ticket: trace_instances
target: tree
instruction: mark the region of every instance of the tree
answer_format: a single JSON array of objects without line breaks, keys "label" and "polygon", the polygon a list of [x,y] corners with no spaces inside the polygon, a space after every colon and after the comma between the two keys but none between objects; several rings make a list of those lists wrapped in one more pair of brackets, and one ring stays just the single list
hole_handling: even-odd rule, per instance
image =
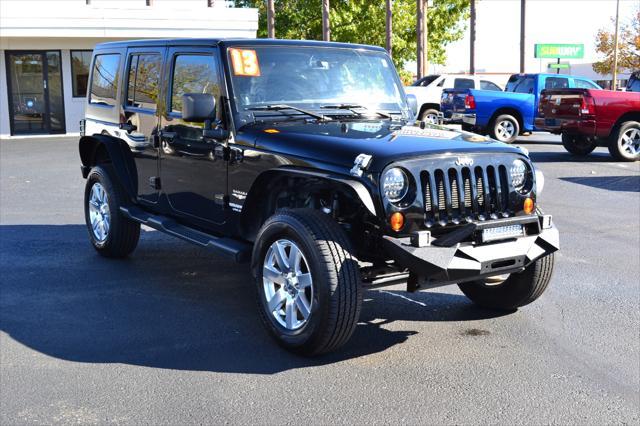
[{"label": "tree", "polygon": [[[368,44],[385,47],[385,19],[386,15],[385,0],[332,0],[330,4],[331,36],[333,41]],[[444,64],[446,60],[446,45],[463,37],[466,23],[469,13],[469,0],[435,0],[428,10],[428,54],[430,63]],[[276,36],[280,38],[322,40],[322,0],[278,0],[275,5],[275,16]],[[394,0],[393,5],[393,60],[399,70],[407,61],[416,60],[416,0]],[[259,22],[258,37],[266,37],[267,32],[266,19],[266,2],[262,0],[240,0],[235,3],[242,7],[257,7],[259,11]]]},{"label": "tree", "polygon": [[[625,70],[633,71],[640,70],[640,10],[638,10],[634,17],[628,22],[621,25],[619,33],[618,60],[618,70]],[[604,56],[602,60],[594,63],[592,67],[594,71],[600,74],[608,74],[612,73],[614,60],[614,33],[603,28],[598,31],[596,38],[596,51]],[[616,23],[612,19],[613,26]]]}]

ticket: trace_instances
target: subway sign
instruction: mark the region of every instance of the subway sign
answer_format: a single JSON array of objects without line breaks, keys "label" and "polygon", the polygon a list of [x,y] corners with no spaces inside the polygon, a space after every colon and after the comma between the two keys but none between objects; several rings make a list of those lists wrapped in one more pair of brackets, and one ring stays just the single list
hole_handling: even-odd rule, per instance
[{"label": "subway sign", "polygon": [[535,44],[535,58],[552,58],[575,59],[580,59],[584,57],[584,44]]}]

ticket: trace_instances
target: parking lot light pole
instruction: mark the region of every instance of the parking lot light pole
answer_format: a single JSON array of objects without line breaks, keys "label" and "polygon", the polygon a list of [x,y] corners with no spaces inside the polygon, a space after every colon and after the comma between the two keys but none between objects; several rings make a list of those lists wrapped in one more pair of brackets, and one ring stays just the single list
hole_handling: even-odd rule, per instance
[{"label": "parking lot light pole", "polygon": [[392,54],[392,6],[393,0],[386,0],[386,49],[390,57]]},{"label": "parking lot light pole", "polygon": [[423,77],[428,73],[427,40],[428,33],[427,26],[427,20],[428,6],[426,0],[417,0],[417,75],[418,79]]},{"label": "parking lot light pole", "polygon": [[470,3],[470,53],[469,72],[471,75],[475,74],[475,49],[476,27],[476,0],[471,0]]},{"label": "parking lot light pole", "polygon": [[268,38],[275,38],[275,19],[274,0],[267,0],[267,20]]},{"label": "parking lot light pole", "polygon": [[619,6],[620,0],[617,0],[616,7],[615,29],[614,42],[614,47],[613,70],[612,75],[613,79],[612,84],[612,89],[613,91],[617,90],[617,79],[618,57],[618,43],[619,21]]},{"label": "parking lot light pole", "polygon": [[526,0],[521,0],[521,12],[520,35],[520,73],[525,73],[525,34],[526,18],[525,20],[526,12]]}]

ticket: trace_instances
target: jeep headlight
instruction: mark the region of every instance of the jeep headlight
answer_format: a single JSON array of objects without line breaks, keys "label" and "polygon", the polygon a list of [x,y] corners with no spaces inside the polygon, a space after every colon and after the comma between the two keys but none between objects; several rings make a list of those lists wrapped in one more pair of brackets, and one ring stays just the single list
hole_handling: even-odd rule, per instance
[{"label": "jeep headlight", "polygon": [[530,169],[528,165],[523,160],[517,159],[513,161],[510,170],[510,174],[512,185],[516,191],[522,194],[526,194],[531,190],[532,184],[532,174]]},{"label": "jeep headlight", "polygon": [[408,191],[409,185],[406,173],[401,169],[396,167],[388,170],[384,173],[382,181],[382,193],[387,200],[391,202],[398,202],[404,198]]}]

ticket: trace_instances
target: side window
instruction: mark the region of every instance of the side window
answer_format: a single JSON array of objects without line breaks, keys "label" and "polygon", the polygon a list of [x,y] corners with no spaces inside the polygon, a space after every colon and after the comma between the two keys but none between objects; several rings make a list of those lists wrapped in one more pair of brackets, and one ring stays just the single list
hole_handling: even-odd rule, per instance
[{"label": "side window", "polygon": [[120,54],[105,54],[95,56],[91,79],[90,103],[97,104],[115,106],[116,102],[119,78]]},{"label": "side window", "polygon": [[175,56],[174,65],[174,69],[172,78],[171,101],[170,111],[180,113],[182,109],[182,95],[189,93],[206,93],[213,94],[217,99],[220,95],[219,76],[215,58],[211,55],[183,54]]},{"label": "side window", "polygon": [[473,89],[475,86],[474,81],[473,79],[461,78],[456,78],[454,82],[454,89]]},{"label": "side window", "polygon": [[545,83],[545,89],[560,89],[567,88],[569,87],[568,82],[568,78],[564,77],[547,77]]},{"label": "side window", "polygon": [[498,86],[492,82],[484,80],[480,80],[480,86],[481,90],[485,90],[502,91],[502,89]]},{"label": "side window", "polygon": [[534,92],[534,83],[535,81],[533,77],[525,77],[520,80],[518,84],[514,87],[513,92],[520,93],[528,93],[530,94]]},{"label": "side window", "polygon": [[161,58],[160,54],[151,53],[147,54],[136,54],[131,56],[128,77],[127,98],[126,105],[155,111],[157,107],[157,100],[159,95],[160,85],[160,78]]},{"label": "side window", "polygon": [[598,89],[598,87],[594,84],[589,81],[580,79],[574,79],[575,85],[576,88],[593,89]]}]

